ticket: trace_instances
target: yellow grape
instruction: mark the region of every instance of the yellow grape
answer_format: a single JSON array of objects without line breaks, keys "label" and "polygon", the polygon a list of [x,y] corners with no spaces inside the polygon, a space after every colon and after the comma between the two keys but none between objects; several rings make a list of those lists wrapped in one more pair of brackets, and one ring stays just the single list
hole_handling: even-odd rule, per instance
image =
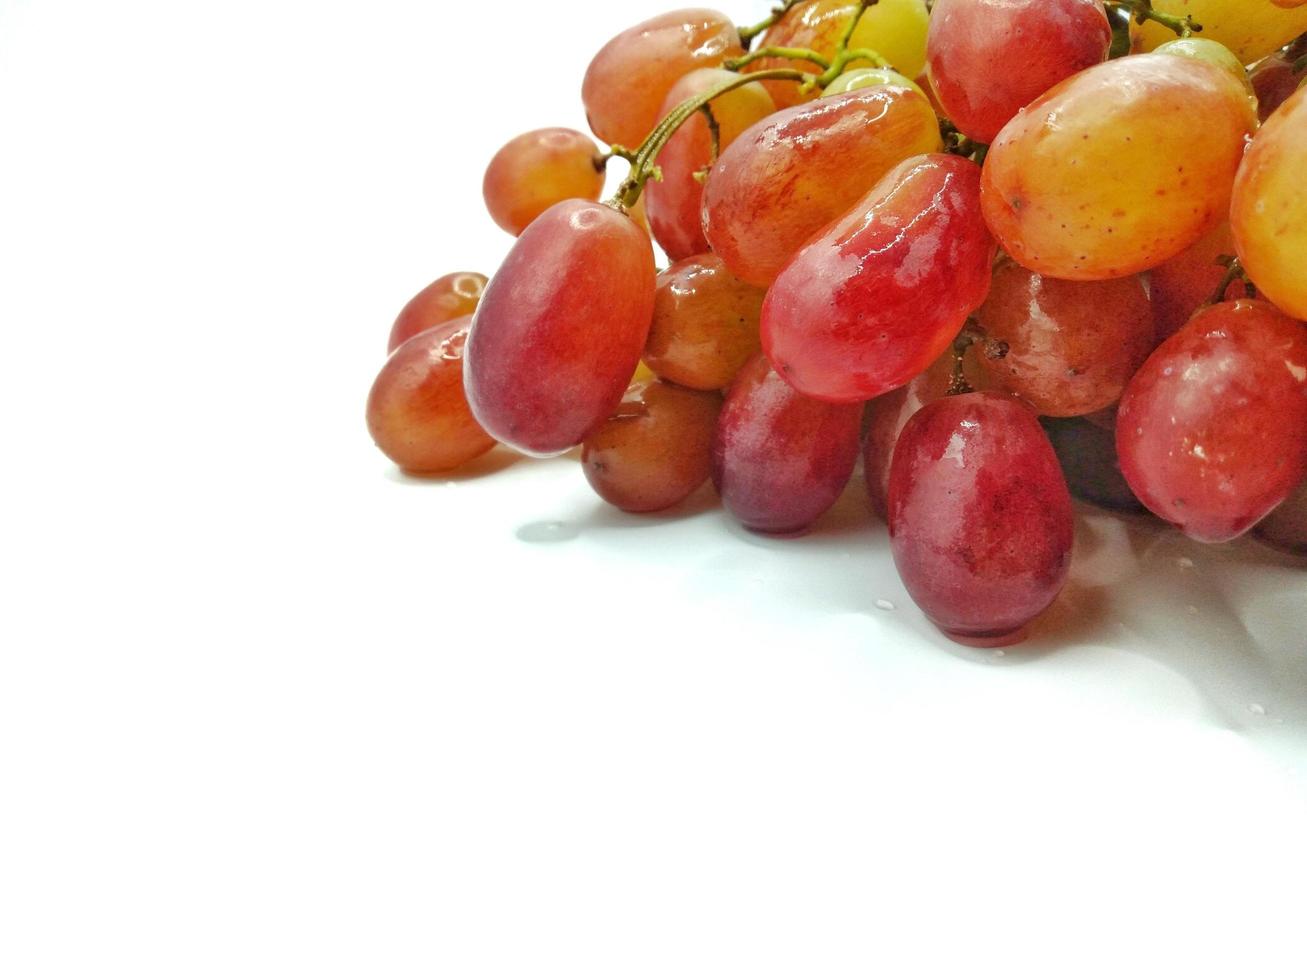
[{"label": "yellow grape", "polygon": [[[1295,5],[1289,0],[1153,0],[1153,8],[1159,12],[1180,16],[1189,15],[1202,26],[1201,38],[1220,42],[1232,50],[1242,63],[1249,64],[1279,49],[1307,30],[1307,6],[1300,2]],[[1176,38],[1175,32],[1164,26],[1151,21],[1137,29],[1144,51],[1150,51]]]},{"label": "yellow grape", "polygon": [[1269,118],[1251,145],[1236,178],[1231,209],[1231,224],[1239,256],[1257,288],[1279,308],[1297,319],[1307,319],[1307,279],[1302,268],[1307,251],[1307,185],[1303,184],[1307,157],[1307,88],[1301,88]]},{"label": "yellow grape", "polygon": [[987,222],[1009,256],[1031,270],[1059,279],[1090,280],[1122,277],[1159,265],[1188,248],[1221,221],[1227,210],[1235,173],[1258,119],[1243,87],[1229,72],[1203,61],[1150,53],[1119,59],[1088,69],[1054,87],[1006,125],[992,145],[985,164],[982,204]]},{"label": "yellow grape", "polygon": [[865,12],[850,42],[851,49],[868,48],[875,50],[899,72],[913,79],[921,74],[926,65],[926,44],[929,16],[924,0],[882,0]]},{"label": "yellow grape", "polygon": [[860,68],[842,73],[824,89],[823,96],[832,96],[857,89],[881,85],[897,85],[913,89],[923,96],[928,98],[926,92],[914,81],[896,71],[889,69]]}]

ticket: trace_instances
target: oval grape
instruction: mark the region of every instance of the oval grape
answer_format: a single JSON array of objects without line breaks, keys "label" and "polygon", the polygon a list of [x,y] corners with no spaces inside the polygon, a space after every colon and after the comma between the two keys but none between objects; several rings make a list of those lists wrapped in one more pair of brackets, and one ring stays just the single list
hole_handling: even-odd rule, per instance
[{"label": "oval grape", "polygon": [[474,313],[488,280],[483,274],[471,272],[457,272],[438,278],[414,296],[403,308],[393,324],[388,343],[387,353],[391,353],[411,337],[434,326]]},{"label": "oval grape", "polygon": [[606,205],[567,200],[541,215],[519,238],[485,291],[468,341],[465,368],[467,394],[474,413],[486,430],[504,443],[532,455],[555,455],[576,445],[617,406],[637,366],[648,332],[654,303],[655,271],[651,240],[631,218]]}]

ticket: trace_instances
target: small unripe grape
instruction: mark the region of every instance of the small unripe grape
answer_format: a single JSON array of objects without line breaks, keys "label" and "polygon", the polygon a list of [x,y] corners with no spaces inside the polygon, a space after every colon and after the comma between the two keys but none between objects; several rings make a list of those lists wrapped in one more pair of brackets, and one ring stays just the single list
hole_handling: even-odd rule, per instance
[{"label": "small unripe grape", "polygon": [[1092,67],[1054,87],[1006,125],[992,145],[985,163],[982,202],[986,221],[1006,252],[1026,268],[1060,279],[1091,280],[1122,277],[1159,265],[1183,251],[1216,226],[1227,212],[1233,178],[1257,120],[1244,87],[1226,71],[1194,59],[1151,54],[1123,58]]},{"label": "small unripe grape", "polygon": [[719,419],[713,450],[713,479],[725,506],[748,529],[769,533],[795,533],[806,529],[836,502],[853,472],[859,450],[862,405],[835,405],[810,399],[791,389],[771,368],[764,356],[759,353],[744,367],[731,388]]},{"label": "small unripe grape", "polygon": [[[1201,37],[1222,43],[1232,51],[1241,63],[1250,64],[1272,53],[1307,31],[1307,8],[1293,0],[1153,0],[1152,7],[1158,12],[1182,17],[1189,14],[1202,28]],[[1150,21],[1133,29],[1140,35],[1143,50],[1150,51],[1175,38],[1175,33],[1167,26]]]},{"label": "small unripe grape", "polygon": [[582,97],[592,131],[606,143],[623,145],[633,150],[641,144],[659,120],[659,110],[675,82],[693,69],[720,66],[724,60],[743,54],[737,30],[728,15],[709,9],[685,9],[662,14],[628,29],[609,41],[590,63],[583,82]]},{"label": "small unripe grape", "polygon": [[719,390],[728,387],[745,363],[760,350],[759,319],[765,291],[744,282],[731,274],[719,256],[709,253],[679,261],[658,276],[653,322],[648,337],[644,357],[651,369],[664,379],[698,390]]},{"label": "small unripe grape", "polygon": [[551,128],[532,131],[516,137],[498,151],[492,159],[484,176],[483,195],[489,214],[499,226],[513,235],[518,235],[545,210],[564,200],[573,199],[597,200],[602,193],[604,184],[604,168],[599,162],[599,150],[590,138],[574,130],[563,128]]},{"label": "small unripe grape", "polygon": [[412,298],[401,311],[393,325],[388,344],[388,353],[392,352],[411,337],[434,326],[474,313],[488,280],[484,275],[472,272],[460,272],[443,276],[427,286]]},{"label": "small unripe grape", "polygon": [[440,472],[456,468],[489,451],[496,443],[474,419],[464,393],[462,358],[472,318],[464,316],[419,333],[399,346],[384,365],[369,394],[366,417],[369,430],[379,449],[404,470],[416,473]]},{"label": "small unripe grape", "polygon": [[912,89],[928,99],[927,93],[914,81],[894,70],[875,68],[860,68],[842,73],[824,89],[823,96],[831,96],[858,89],[882,85],[895,85]]},{"label": "small unripe grape", "polygon": [[1287,100],[1267,121],[1253,141],[1239,169],[1230,210],[1231,222],[1238,253],[1244,268],[1260,291],[1283,311],[1299,319],[1307,319],[1307,274],[1303,273],[1307,251],[1307,87]]},{"label": "small unripe grape", "polygon": [[1082,416],[1117,403],[1125,386],[1154,347],[1154,320],[1148,295],[1139,276],[1095,282],[1074,282],[1048,278],[1025,269],[1008,259],[995,267],[991,292],[975,317],[989,338],[1006,346],[1006,355],[987,364],[996,386],[1022,399],[1039,415],[1063,417]]},{"label": "small unripe grape", "polygon": [[1156,47],[1156,53],[1188,58],[1203,61],[1225,70],[1245,87],[1251,98],[1256,98],[1255,91],[1243,63],[1224,45],[1212,39],[1193,37],[1176,39]]},{"label": "small unripe grape", "polygon": [[1123,472],[1136,496],[1153,512],[1199,541],[1222,542],[1243,534],[1287,498],[1307,472],[1307,329],[1265,302],[1242,300],[1207,307],[1153,353],[1128,386],[1118,411],[1117,444]]},{"label": "small unripe grape", "polygon": [[722,400],[720,393],[690,390],[653,379],[632,384],[612,417],[589,434],[583,445],[582,464],[587,480],[603,500],[627,512],[651,512],[671,507],[683,501],[709,479],[711,471],[711,448]]}]

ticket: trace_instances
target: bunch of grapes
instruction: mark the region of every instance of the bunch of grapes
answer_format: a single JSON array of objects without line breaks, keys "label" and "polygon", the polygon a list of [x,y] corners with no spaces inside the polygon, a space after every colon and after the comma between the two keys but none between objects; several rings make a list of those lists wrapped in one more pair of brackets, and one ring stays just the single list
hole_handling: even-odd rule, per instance
[{"label": "bunch of grapes", "polygon": [[[414,473],[454,469],[501,443],[528,455],[558,455],[580,446],[584,475],[603,500],[634,513],[672,508],[711,479],[727,510],[757,533],[801,533],[833,505],[861,462],[873,508],[888,525],[894,560],[911,597],[949,638],[975,645],[1010,645],[1053,602],[1067,579],[1073,544],[1072,495],[1118,511],[1153,514],[1201,542],[1224,542],[1251,531],[1281,549],[1307,555],[1307,193],[1307,0],[786,0],[761,24],[741,28],[716,10],[677,10],[623,31],[593,57],[581,90],[594,140],[570,129],[543,129],[515,137],[491,159],[482,189],[491,218],[518,239],[493,279],[465,272],[438,279],[403,308],[367,406],[368,425],[380,449]],[[601,203],[605,169],[616,160],[630,169],[615,198]],[[655,243],[671,264],[657,269]]]}]

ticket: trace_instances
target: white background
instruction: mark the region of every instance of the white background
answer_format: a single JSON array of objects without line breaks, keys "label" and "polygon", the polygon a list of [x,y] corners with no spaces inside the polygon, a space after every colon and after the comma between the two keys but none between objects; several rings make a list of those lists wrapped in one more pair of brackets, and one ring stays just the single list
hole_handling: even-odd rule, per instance
[{"label": "white background", "polygon": [[[448,270],[493,270],[511,242],[481,213],[480,172],[499,143],[536,125],[584,125],[577,92],[587,59],[609,35],[659,8],[651,2],[130,3],[0,1],[0,389],[5,451],[0,679],[0,977],[736,978],[1300,976],[1307,848],[1307,620],[1301,569],[1252,544],[1212,550],[1086,510],[1073,585],[1023,653],[969,656],[938,639],[905,597],[857,487],[808,539],[773,541],[745,536],[703,496],[667,521],[626,518],[598,503],[572,460],[515,463],[498,453],[458,481],[405,480],[370,446],[361,415],[396,310],[419,287]],[[731,9],[750,22],[767,7],[757,0]]]}]

